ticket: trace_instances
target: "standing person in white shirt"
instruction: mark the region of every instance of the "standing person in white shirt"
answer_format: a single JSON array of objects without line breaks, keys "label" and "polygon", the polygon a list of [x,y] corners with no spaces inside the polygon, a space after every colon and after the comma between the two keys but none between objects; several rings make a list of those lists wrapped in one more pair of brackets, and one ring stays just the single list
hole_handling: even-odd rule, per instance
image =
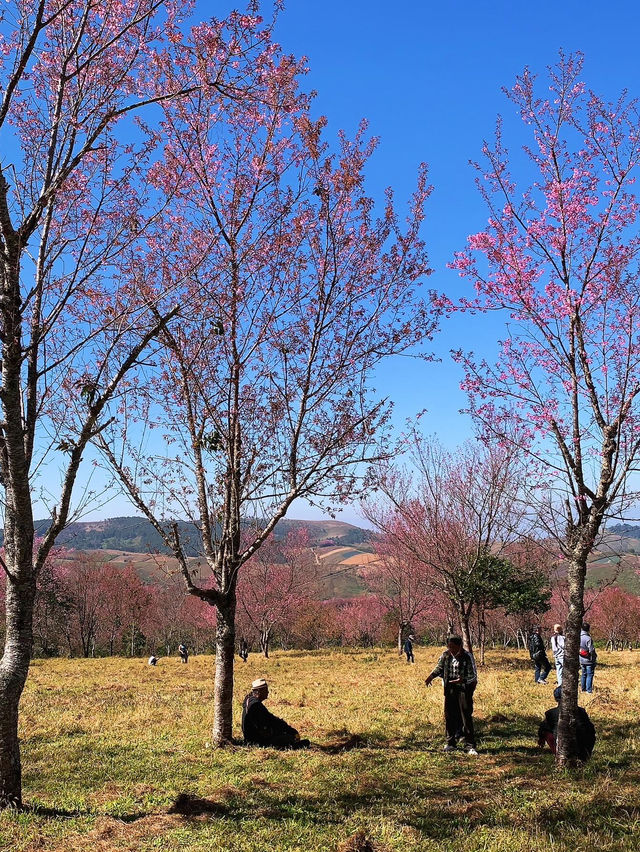
[{"label": "standing person in white shirt", "polygon": [[553,628],[553,634],[551,638],[551,647],[555,662],[557,682],[558,686],[562,686],[562,680],[564,657],[565,638],[563,634],[563,630],[561,624],[555,624]]}]

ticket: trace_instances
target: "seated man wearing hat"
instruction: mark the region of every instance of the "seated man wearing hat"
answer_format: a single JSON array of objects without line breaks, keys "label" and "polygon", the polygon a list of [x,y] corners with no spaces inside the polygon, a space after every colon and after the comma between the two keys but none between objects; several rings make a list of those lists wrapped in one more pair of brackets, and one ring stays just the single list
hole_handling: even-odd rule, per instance
[{"label": "seated man wearing hat", "polygon": [[[557,732],[562,694],[562,687],[557,686],[553,694],[558,706],[547,710],[538,731],[538,744],[542,749],[547,743],[554,755],[556,751]],[[596,734],[594,726],[584,708],[578,706],[576,718],[576,734],[578,749],[578,758],[585,763],[590,757],[596,741]]]},{"label": "seated man wearing hat", "polygon": [[263,704],[269,693],[267,681],[263,679],[257,679],[252,682],[252,691],[244,698],[242,713],[242,728],[245,744],[267,746],[292,749],[305,748],[309,746],[309,740],[301,740],[297,731],[283,720],[272,714]]}]

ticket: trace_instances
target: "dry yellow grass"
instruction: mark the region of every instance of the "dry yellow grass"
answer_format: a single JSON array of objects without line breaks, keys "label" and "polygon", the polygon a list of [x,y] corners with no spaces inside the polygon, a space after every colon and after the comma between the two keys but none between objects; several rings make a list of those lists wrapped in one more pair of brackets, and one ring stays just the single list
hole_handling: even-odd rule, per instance
[{"label": "dry yellow grass", "polygon": [[[377,852],[436,850],[575,852],[597,847],[604,852],[640,849],[640,787],[638,713],[640,706],[640,653],[601,654],[595,692],[586,705],[599,733],[592,763],[577,775],[556,772],[551,755],[535,748],[537,721],[553,702],[551,687],[536,686],[525,654],[490,652],[475,699],[480,756],[443,755],[442,690],[435,684],[427,690],[423,683],[440,650],[418,648],[414,667],[392,651],[278,653],[266,661],[254,654],[236,669],[235,726],[239,736],[240,702],[252,679],[265,675],[271,686],[270,708],[294,725],[315,744],[309,752],[282,753],[268,749],[211,749],[208,745],[211,716],[213,657],[193,657],[185,667],[176,659],[162,659],[155,669],[140,660],[55,660],[35,662],[21,707],[25,797],[30,811],[0,816],[0,849],[30,850],[188,850],[253,850],[334,852],[362,840]],[[339,750],[348,740],[359,747]],[[173,807],[180,796],[188,807]]]}]

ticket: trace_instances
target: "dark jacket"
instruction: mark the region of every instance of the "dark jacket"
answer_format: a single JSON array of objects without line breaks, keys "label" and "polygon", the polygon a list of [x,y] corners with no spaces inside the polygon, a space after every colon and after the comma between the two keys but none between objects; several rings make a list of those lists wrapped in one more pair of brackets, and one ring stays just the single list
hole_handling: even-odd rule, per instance
[{"label": "dark jacket", "polygon": [[298,732],[284,721],[273,714],[265,707],[262,701],[251,692],[244,698],[242,713],[242,729],[245,743],[267,746],[271,745],[284,746],[290,738],[291,743],[295,743]]},{"label": "dark jacket", "polygon": [[[576,731],[578,747],[578,756],[581,761],[585,761],[590,757],[594,747],[596,739],[596,735],[594,726],[584,708],[578,706],[576,718]],[[538,734],[539,743],[543,744],[545,740],[546,734],[551,733],[556,740],[560,708],[557,706],[546,711],[544,718],[539,727]]]},{"label": "dark jacket", "polygon": [[534,660],[538,658],[546,657],[545,645],[541,636],[537,633],[533,633],[530,637],[529,642],[529,650],[531,658]]}]

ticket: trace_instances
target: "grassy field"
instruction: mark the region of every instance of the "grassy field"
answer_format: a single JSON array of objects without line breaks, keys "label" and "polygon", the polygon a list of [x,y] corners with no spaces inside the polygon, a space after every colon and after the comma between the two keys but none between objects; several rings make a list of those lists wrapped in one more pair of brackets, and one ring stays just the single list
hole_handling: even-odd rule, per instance
[{"label": "grassy field", "polygon": [[176,659],[162,659],[155,669],[140,660],[36,660],[21,705],[25,812],[0,814],[0,850],[136,850],[280,852],[284,850],[406,852],[449,850],[453,852],[640,850],[640,653],[600,654],[594,694],[585,702],[599,735],[591,764],[575,775],[555,772],[552,755],[536,748],[536,728],[544,710],[553,705],[552,687],[536,686],[524,653],[490,653],[475,697],[480,756],[443,753],[442,692],[439,681],[428,690],[422,684],[440,650],[416,648],[416,666],[409,666],[391,651],[278,653],[266,662],[256,655],[236,667],[235,725],[239,736],[240,702],[253,677],[266,676],[271,686],[270,709],[296,726],[314,745],[310,751],[280,753],[270,749],[211,749],[208,742],[211,717],[213,658],[195,656],[185,667]]}]

